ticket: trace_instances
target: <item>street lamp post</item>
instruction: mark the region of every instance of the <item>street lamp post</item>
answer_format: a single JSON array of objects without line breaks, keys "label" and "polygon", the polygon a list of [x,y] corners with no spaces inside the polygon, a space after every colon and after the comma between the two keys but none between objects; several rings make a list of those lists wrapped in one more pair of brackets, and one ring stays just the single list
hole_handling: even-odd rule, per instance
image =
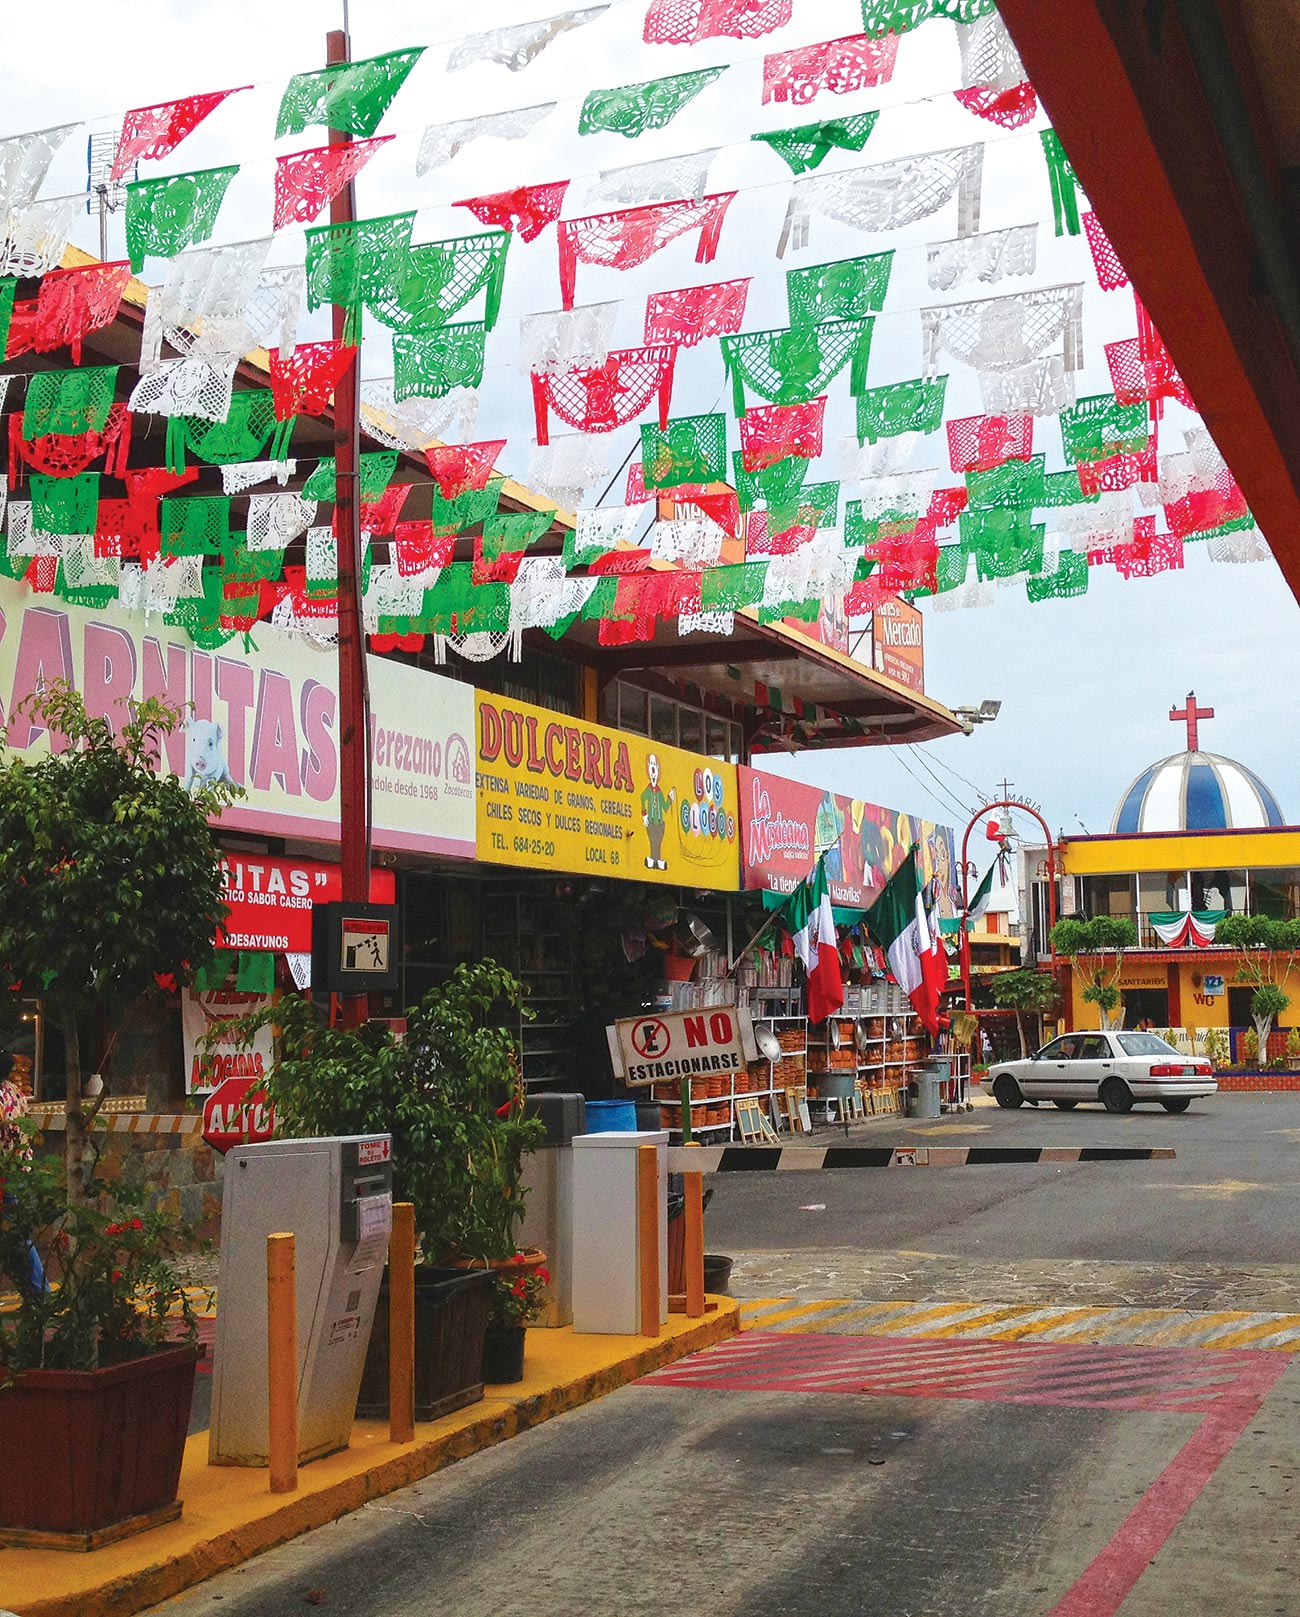
[{"label": "street lamp post", "polygon": [[972,1011],[970,946],[966,915],[969,905],[970,865],[967,857],[970,834],[977,822],[996,809],[1019,810],[1031,816],[1042,829],[1047,849],[1047,873],[1049,916],[1049,945],[1052,975],[1056,975],[1057,965],[1055,947],[1050,938],[1057,918],[1055,878],[1057,868],[1056,847],[1046,821],[1039,812],[1026,803],[1006,797],[985,804],[976,810],[967,824],[963,835],[961,855],[962,895],[962,915],[959,939],[961,968],[966,1012]]}]

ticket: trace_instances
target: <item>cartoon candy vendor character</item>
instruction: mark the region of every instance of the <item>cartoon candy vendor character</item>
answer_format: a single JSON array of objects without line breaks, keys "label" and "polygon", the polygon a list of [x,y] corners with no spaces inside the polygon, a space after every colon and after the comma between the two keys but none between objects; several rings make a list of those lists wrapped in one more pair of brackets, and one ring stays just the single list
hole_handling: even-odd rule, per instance
[{"label": "cartoon candy vendor character", "polygon": [[666,870],[666,863],[661,854],[668,810],[676,799],[675,787],[665,795],[660,786],[660,765],[656,754],[650,753],[647,759],[648,786],[641,795],[642,820],[646,829],[650,851],[645,861],[646,869]]}]

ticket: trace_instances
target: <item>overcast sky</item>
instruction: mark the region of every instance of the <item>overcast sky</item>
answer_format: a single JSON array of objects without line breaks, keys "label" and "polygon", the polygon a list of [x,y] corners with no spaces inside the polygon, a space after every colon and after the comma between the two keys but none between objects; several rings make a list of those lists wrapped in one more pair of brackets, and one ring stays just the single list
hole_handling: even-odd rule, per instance
[{"label": "overcast sky", "polygon": [[[760,41],[713,41],[688,49],[641,44],[642,0],[616,0],[595,24],[561,37],[520,74],[489,63],[446,75],[447,44],[462,31],[546,15],[546,0],[496,0],[478,9],[353,0],[353,56],[433,42],[380,129],[397,136],[366,168],[357,187],[362,215],[419,206],[416,241],[480,229],[454,199],[524,183],[573,177],[565,214],[578,214],[599,170],[718,145],[709,190],[739,189],[713,265],[696,266],[690,237],[630,273],[578,267],[578,302],[621,298],[615,346],[636,344],[647,291],[753,275],[746,328],[785,324],[784,270],[858,253],[897,249],[891,294],[876,326],[869,379],[875,385],[920,375],[920,307],[1078,280],[1086,282],[1082,395],[1109,388],[1102,345],[1136,330],[1129,292],[1100,293],[1083,239],[1055,238],[1037,128],[1008,133],[965,112],[949,93],[961,82],[954,26],[931,21],[902,40],[892,83],[846,96],[820,95],[812,108],[761,104],[762,54],[858,31],[856,0],[797,1],[791,26]],[[988,610],[925,614],[928,692],[948,704],[1001,700],[1001,716],[975,734],[922,748],[850,750],[770,761],[774,769],[955,825],[1004,778],[1041,803],[1054,829],[1104,831],[1124,787],[1145,765],[1185,744],[1166,714],[1191,688],[1218,716],[1202,726],[1203,745],[1241,759],[1273,787],[1289,820],[1300,817],[1300,762],[1277,738],[1290,732],[1289,703],[1300,673],[1297,608],[1274,565],[1217,566],[1192,545],[1184,572],[1128,582],[1096,567],[1086,599],[1028,607],[1021,586],[1000,589]],[[146,10],[109,0],[60,0],[55,8],[15,7],[5,21],[0,134],[87,119],[57,157],[43,196],[84,187],[86,130],[108,130],[127,107],[248,83],[256,88],[231,98],[169,159],[143,166],[142,177],[240,161],[214,240],[237,241],[269,230],[272,156],[324,141],[316,132],[273,142],[275,109],[288,74],[322,65],[325,30],[341,21],[341,8],[298,0],[157,0]],[[982,230],[1040,221],[1038,270],[1028,278],[944,293],[927,286],[925,245],[957,234],[954,207],[881,238],[815,219],[808,249],[774,257],[790,187],[786,166],[750,133],[872,108],[885,109],[863,157],[834,153],[822,172],[950,146],[986,142]],[[507,437],[506,467],[524,477],[531,450],[531,408],[513,351],[520,314],[559,307],[553,229],[511,251],[501,323],[491,337],[477,437]],[[729,69],[666,128],[630,142],[610,133],[578,138],[577,113],[586,90],[726,63]],[[527,142],[479,141],[421,180],[414,177],[414,157],[425,124],[553,100],[560,105]],[[716,344],[684,353],[672,406],[675,416],[729,407]],[[853,429],[844,376],[832,384],[825,457],[810,470],[810,482],[838,475],[836,441]],[[953,365],[948,414],[981,412],[976,375]],[[937,468],[951,484],[942,435],[918,445],[911,469]],[[1195,417],[1171,404],[1160,448],[1178,450]],[[365,375],[388,374],[386,339],[376,332],[366,347]],[[1050,471],[1063,465],[1055,421],[1036,424]],[[302,257],[301,232],[276,239],[272,264]],[[611,460],[618,465],[637,441],[632,428],[612,436]],[[109,255],[123,253],[120,216],[114,222]],[[144,279],[160,280],[166,266],[150,260]],[[95,248],[88,220],[77,239]]]}]

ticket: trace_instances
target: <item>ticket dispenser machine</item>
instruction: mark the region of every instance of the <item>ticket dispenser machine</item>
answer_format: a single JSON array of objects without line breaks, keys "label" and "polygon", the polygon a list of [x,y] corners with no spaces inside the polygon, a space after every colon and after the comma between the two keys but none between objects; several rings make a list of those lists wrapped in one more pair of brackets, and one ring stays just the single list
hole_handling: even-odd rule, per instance
[{"label": "ticket dispenser machine", "polygon": [[385,1135],[275,1141],[234,1147],[225,1158],[224,1186],[209,1454],[211,1464],[268,1465],[267,1310],[266,1242],[269,1234],[289,1231],[295,1234],[298,1371],[299,1462],[305,1462],[347,1447],[388,1247],[392,1218],[391,1140]]}]

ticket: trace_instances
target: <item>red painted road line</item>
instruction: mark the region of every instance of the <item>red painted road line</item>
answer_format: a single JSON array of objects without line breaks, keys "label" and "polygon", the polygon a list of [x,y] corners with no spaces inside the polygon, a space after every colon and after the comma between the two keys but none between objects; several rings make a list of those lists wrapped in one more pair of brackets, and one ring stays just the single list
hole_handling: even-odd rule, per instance
[{"label": "red painted road line", "polygon": [[928,1342],[896,1338],[856,1339],[791,1337],[782,1333],[750,1333],[736,1349],[718,1348],[681,1362],[652,1378],[654,1384],[751,1391],[772,1390],[1009,1402],[1047,1406],[1202,1413],[1234,1395],[1241,1375],[1249,1376],[1261,1357],[1252,1351],[1166,1350],[1159,1353],[1133,1346]]},{"label": "red painted road line", "polygon": [[1047,1617],[1113,1617],[1150,1563],[1184,1517],[1247,1426],[1286,1367],[1284,1361],[1257,1365],[1238,1382],[1239,1393],[1230,1402],[1225,1400],[1205,1417],[1196,1431],[1144,1495],[1110,1541]]}]

